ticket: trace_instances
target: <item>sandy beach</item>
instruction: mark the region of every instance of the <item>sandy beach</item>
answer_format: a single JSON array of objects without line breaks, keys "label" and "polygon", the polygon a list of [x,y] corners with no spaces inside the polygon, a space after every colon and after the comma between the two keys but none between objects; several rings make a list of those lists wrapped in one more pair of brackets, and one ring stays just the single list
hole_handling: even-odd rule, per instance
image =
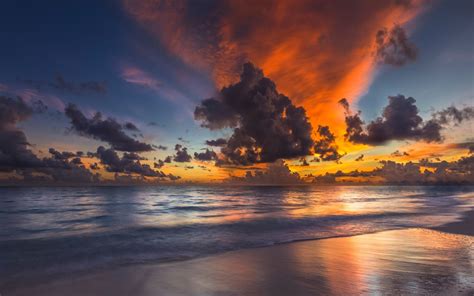
[{"label": "sandy beach", "polygon": [[466,212],[461,220],[443,225],[439,227],[433,228],[434,229],[450,233],[467,235],[472,236],[474,236],[474,210],[473,210]]},{"label": "sandy beach", "polygon": [[472,295],[474,291],[474,237],[426,229],[405,229],[355,236],[292,243],[261,248],[236,251],[188,261],[150,265],[132,266],[66,279],[37,286],[19,287],[10,291],[2,291],[4,295],[346,295],[369,294],[400,295],[412,294],[423,295]]}]

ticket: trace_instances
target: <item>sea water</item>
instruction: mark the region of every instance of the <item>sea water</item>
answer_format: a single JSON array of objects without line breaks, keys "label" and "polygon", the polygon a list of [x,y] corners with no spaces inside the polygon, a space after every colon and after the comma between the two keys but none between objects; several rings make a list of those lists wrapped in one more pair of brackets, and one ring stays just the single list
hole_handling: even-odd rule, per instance
[{"label": "sea water", "polygon": [[171,186],[153,187],[74,187],[0,188],[0,287],[47,278],[51,278],[139,263],[150,263],[199,257],[239,249],[265,246],[293,241],[355,235],[393,229],[416,227],[433,227],[459,219],[464,211],[474,208],[474,187],[464,186],[305,186],[291,187]]}]

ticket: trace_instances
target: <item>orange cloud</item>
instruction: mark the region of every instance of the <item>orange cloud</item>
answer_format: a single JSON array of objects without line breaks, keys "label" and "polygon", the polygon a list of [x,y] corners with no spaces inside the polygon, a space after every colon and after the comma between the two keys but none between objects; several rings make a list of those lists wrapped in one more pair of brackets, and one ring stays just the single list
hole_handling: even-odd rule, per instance
[{"label": "orange cloud", "polygon": [[376,68],[372,54],[375,42],[375,34],[379,29],[405,23],[411,20],[421,11],[423,1],[344,1],[340,0],[332,1],[260,1],[240,0],[218,1],[216,5],[203,12],[192,6],[197,4],[192,1],[161,1],[157,0],[137,1],[124,0],[124,5],[127,11],[145,28],[155,35],[168,50],[190,66],[208,72],[213,78],[217,87],[222,87],[235,80],[243,61],[249,60],[263,69],[266,75],[276,82],[279,90],[293,99],[296,103],[305,107],[313,124],[329,124],[338,135],[342,135],[344,126],[342,113],[337,106],[337,102],[342,96],[354,101],[366,92],[374,76]]}]

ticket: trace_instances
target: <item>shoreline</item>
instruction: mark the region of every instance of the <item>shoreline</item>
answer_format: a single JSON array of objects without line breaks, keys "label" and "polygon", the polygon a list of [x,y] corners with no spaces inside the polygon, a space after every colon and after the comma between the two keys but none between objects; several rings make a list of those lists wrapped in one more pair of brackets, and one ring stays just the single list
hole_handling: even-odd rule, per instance
[{"label": "shoreline", "polygon": [[453,234],[458,234],[470,236],[474,236],[474,210],[470,210],[466,212],[465,212],[463,216],[459,221],[457,221],[445,224],[440,226],[428,228],[435,230]]},{"label": "shoreline", "polygon": [[[119,266],[115,268],[101,269],[82,273],[72,274],[68,276],[50,279],[34,283],[26,289],[22,287],[17,290],[14,286],[6,287],[6,291],[0,291],[7,295],[77,295],[69,293],[70,289],[82,291],[78,294],[99,295],[107,294],[112,290],[114,295],[132,295],[130,294],[121,294],[121,290],[115,290],[113,283],[124,274],[133,279],[130,283],[137,281],[144,282],[146,286],[151,284],[148,278],[149,273],[154,274],[158,271],[170,267],[180,268],[181,272],[187,273],[188,265],[194,268],[204,263],[218,261],[222,258],[239,256],[239,254],[247,254],[246,256],[255,257],[251,254],[271,252],[275,250],[291,250],[303,245],[315,246],[322,245],[330,245],[334,242],[358,240],[364,241],[364,237],[382,237],[400,233],[420,233],[424,236],[444,237],[456,239],[462,237],[474,244],[474,208],[463,214],[460,220],[435,227],[423,228],[411,228],[391,229],[375,232],[360,234],[336,236],[321,238],[296,240],[269,245],[228,251],[195,258],[186,258],[182,260],[167,260],[163,261]],[[156,286],[151,294],[133,292],[133,295],[154,295],[156,291]],[[152,278],[163,281],[161,272]],[[473,284],[469,291],[474,292],[474,274],[472,274]],[[59,289],[57,293],[49,293],[51,289]],[[219,264],[215,264],[212,268],[219,268]],[[128,286],[128,278],[123,285]],[[185,293],[180,295],[195,295]],[[277,255],[275,261],[279,261]]]},{"label": "shoreline", "polygon": [[[237,250],[224,253],[181,261],[134,265],[73,276],[67,279],[52,280],[46,283],[0,292],[6,295],[291,295],[322,295],[360,293],[399,293],[410,292],[413,284],[418,286],[420,294],[444,292],[451,295],[474,293],[474,274],[471,268],[472,264],[467,257],[466,249],[471,247],[474,240],[472,236],[449,234],[435,230],[423,228],[411,228],[351,236],[293,242],[265,247]],[[379,277],[379,283],[375,284],[363,280],[375,276]],[[439,261],[440,251],[451,260]],[[432,266],[427,274],[424,266]],[[438,243],[433,246],[430,242]]]},{"label": "shoreline", "polygon": [[[169,264],[179,264],[187,262],[192,262],[196,260],[206,260],[218,256],[223,256],[237,252],[246,251],[250,251],[265,249],[276,247],[283,247],[301,243],[309,243],[329,240],[351,238],[361,236],[382,234],[388,232],[410,230],[432,230],[450,234],[459,234],[474,237],[474,228],[469,226],[474,225],[474,208],[465,212],[457,221],[434,227],[420,227],[398,228],[393,228],[363,233],[336,235],[324,237],[298,239],[289,241],[285,241],[264,245],[230,250],[198,256],[175,258],[168,258],[161,260],[153,260],[149,262],[122,264],[85,271],[74,271],[71,275],[55,276],[49,279],[37,279],[32,282],[27,281],[34,286],[39,286],[52,283],[67,281],[74,277],[82,278],[86,277],[90,274],[99,274],[113,270],[158,266]],[[2,287],[9,289],[14,286],[8,284]],[[2,295],[0,291],[0,296]]]}]

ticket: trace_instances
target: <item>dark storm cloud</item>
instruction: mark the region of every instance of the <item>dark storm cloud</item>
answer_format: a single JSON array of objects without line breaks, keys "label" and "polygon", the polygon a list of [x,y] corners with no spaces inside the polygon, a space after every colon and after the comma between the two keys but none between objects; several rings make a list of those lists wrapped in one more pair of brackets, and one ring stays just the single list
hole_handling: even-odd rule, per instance
[{"label": "dark storm cloud", "polygon": [[335,143],[335,136],[330,130],[328,126],[318,126],[317,132],[319,135],[319,140],[315,141],[314,150],[315,154],[319,154],[320,159],[323,161],[336,161],[340,159],[343,155],[338,152],[338,147]]},{"label": "dark storm cloud", "polygon": [[190,162],[192,158],[191,155],[188,154],[187,149],[187,148],[179,144],[176,144],[175,147],[176,154],[175,155],[172,159],[176,162]]},{"label": "dark storm cloud", "polygon": [[194,154],[194,158],[201,161],[208,161],[217,160],[217,155],[214,151],[206,148],[204,152],[197,153],[196,151]]},{"label": "dark storm cloud", "polygon": [[80,135],[109,143],[113,149],[120,151],[139,152],[149,151],[153,150],[152,146],[134,139],[125,133],[122,125],[112,118],[103,119],[102,115],[99,111],[90,119],[85,116],[74,104],[70,104],[66,107],[65,112],[66,116],[71,120],[72,129],[76,131]]},{"label": "dark storm cloud", "polygon": [[234,164],[247,165],[259,162],[272,162],[280,158],[293,158],[310,154],[314,143],[311,137],[312,128],[306,115],[305,109],[293,105],[291,100],[277,91],[275,83],[264,76],[262,71],[250,63],[245,63],[238,83],[223,88],[217,97],[204,100],[195,110],[195,118],[201,121],[202,126],[211,129],[234,128],[233,133],[221,151],[227,162]]},{"label": "dark storm cloud", "polygon": [[123,173],[133,173],[149,177],[163,177],[164,175],[162,172],[156,171],[152,169],[149,165],[140,163],[141,162],[133,157],[125,157],[125,153],[121,159],[114,149],[107,149],[101,146],[97,150],[97,156],[101,161],[102,164],[105,165],[106,170],[110,172]]},{"label": "dark storm cloud", "polygon": [[225,146],[227,144],[227,140],[226,140],[222,138],[217,138],[219,139],[211,140],[206,140],[206,145],[211,146],[217,146],[217,147],[221,146]]},{"label": "dark storm cloud", "polygon": [[376,33],[376,46],[375,55],[378,62],[395,66],[401,66],[409,62],[416,60],[418,51],[414,44],[409,41],[404,29],[398,25],[396,25],[388,31],[387,27],[380,30]]},{"label": "dark storm cloud", "polygon": [[424,122],[422,118],[418,115],[419,111],[415,104],[416,100],[411,97],[406,98],[402,95],[388,97],[389,101],[388,105],[384,108],[381,116],[372,121],[366,126],[360,117],[360,111],[353,115],[348,108],[347,100],[343,99],[340,102],[346,111],[346,115],[345,119],[346,125],[346,131],[345,138],[351,142],[372,145],[380,145],[392,140],[423,140],[427,142],[438,142],[442,141],[441,133],[442,125],[434,119]]}]

